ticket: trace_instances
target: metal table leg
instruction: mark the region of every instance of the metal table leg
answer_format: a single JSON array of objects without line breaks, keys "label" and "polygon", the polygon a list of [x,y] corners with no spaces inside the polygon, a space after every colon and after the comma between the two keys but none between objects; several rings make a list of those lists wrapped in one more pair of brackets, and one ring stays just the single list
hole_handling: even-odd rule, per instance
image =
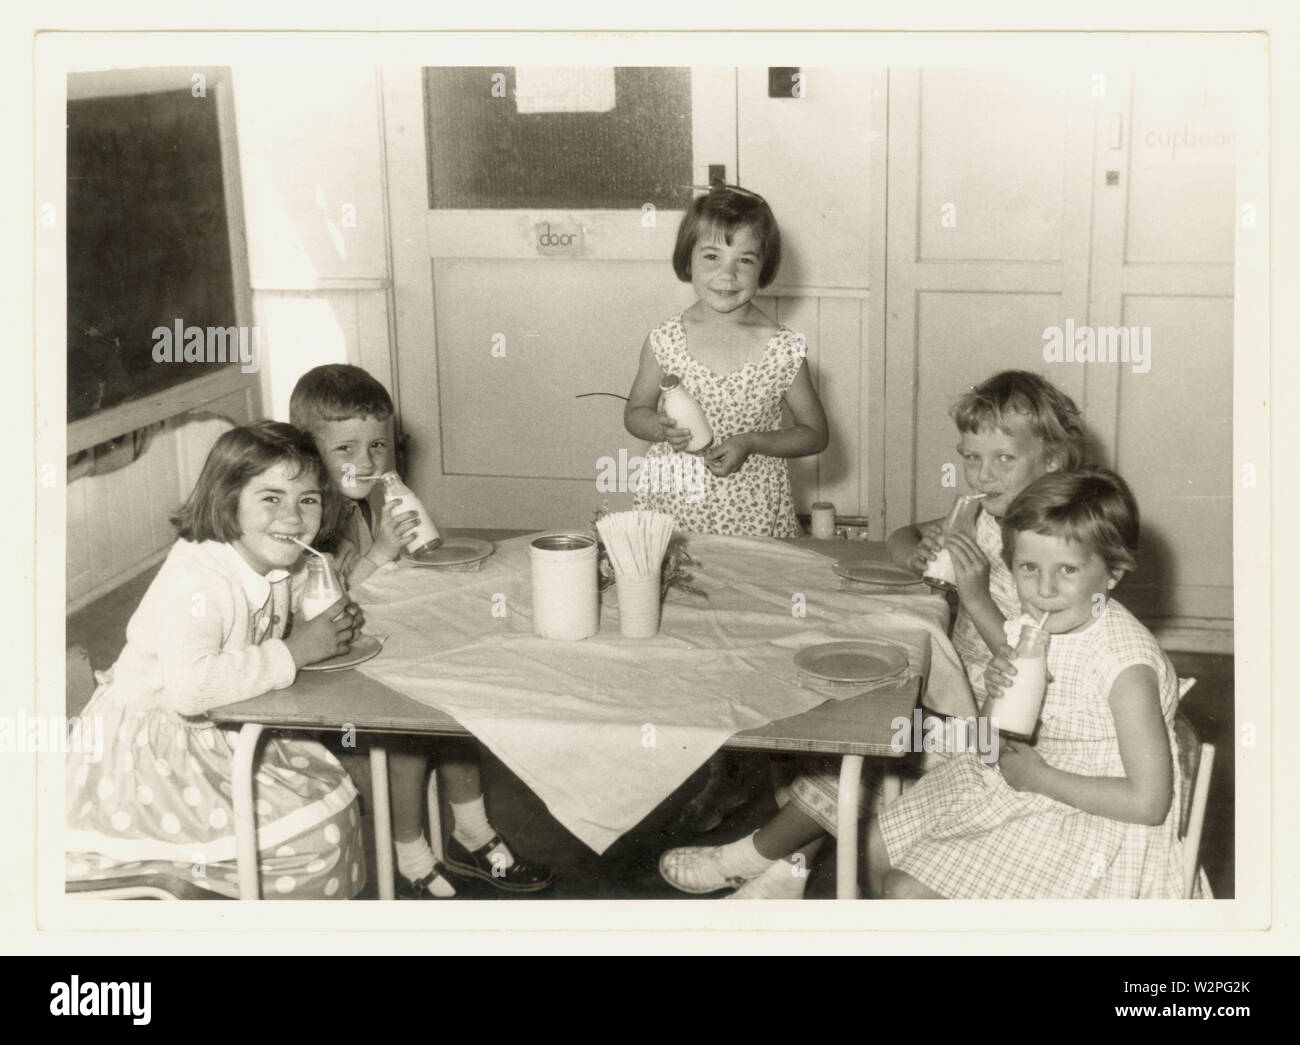
[{"label": "metal table leg", "polygon": [[374,806],[374,825],[379,898],[385,900],[395,899],[393,850],[387,757],[386,748],[379,742],[381,738],[377,736],[372,739],[369,750]]},{"label": "metal table leg", "polygon": [[441,820],[438,785],[437,780],[438,770],[436,766],[431,769],[427,786],[427,804],[429,827],[429,842],[435,861],[442,862],[444,858],[444,844]]},{"label": "metal table leg", "polygon": [[264,726],[256,723],[246,723],[241,727],[235,747],[232,772],[232,782],[240,900],[260,900],[260,876],[259,853],[254,795],[255,754]]},{"label": "metal table leg", "polygon": [[837,899],[857,899],[858,835],[858,810],[863,762],[863,756],[846,755],[842,757],[839,782],[837,820],[836,891]]}]

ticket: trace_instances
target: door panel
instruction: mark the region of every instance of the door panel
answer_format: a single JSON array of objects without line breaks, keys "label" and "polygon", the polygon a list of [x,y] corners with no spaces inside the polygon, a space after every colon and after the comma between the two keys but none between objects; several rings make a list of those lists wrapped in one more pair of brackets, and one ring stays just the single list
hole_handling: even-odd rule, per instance
[{"label": "door panel", "polygon": [[[1064,226],[1066,137],[1074,129],[1062,116],[1070,100],[1063,83],[1037,79],[1030,85],[1022,75],[941,69],[924,71],[921,82],[919,118],[923,136],[920,169],[920,213],[927,218],[920,223],[919,258],[926,260],[1008,261],[1060,261]],[[949,223],[940,220],[945,207],[951,207]]]},{"label": "door panel", "polygon": [[[920,521],[945,516],[955,494],[966,489],[956,448],[959,436],[948,413],[956,399],[970,387],[1002,369],[1022,369],[1044,372],[1042,330],[1058,322],[1061,309],[1060,294],[923,292],[918,299],[916,413],[918,420],[916,446],[917,489],[915,510]],[[1045,374],[1055,384],[1079,402],[1083,389],[1083,368],[1060,366]],[[945,465],[951,465],[948,475],[956,475],[957,488],[943,485]]]},{"label": "door panel", "polygon": [[1133,121],[1125,259],[1127,263],[1232,263],[1234,255],[1235,144],[1233,99],[1222,78],[1214,79],[1208,70],[1163,70],[1137,70],[1133,77]]},{"label": "door panel", "polygon": [[[683,305],[683,293],[664,279],[663,262],[536,261],[460,259],[435,261],[435,286],[443,473],[448,482],[461,475],[546,478],[593,481],[599,456],[616,457],[620,448],[641,452],[623,426],[623,401],[608,396],[574,397],[595,391],[624,395],[631,382],[643,334]],[[574,302],[585,303],[576,316]]]}]

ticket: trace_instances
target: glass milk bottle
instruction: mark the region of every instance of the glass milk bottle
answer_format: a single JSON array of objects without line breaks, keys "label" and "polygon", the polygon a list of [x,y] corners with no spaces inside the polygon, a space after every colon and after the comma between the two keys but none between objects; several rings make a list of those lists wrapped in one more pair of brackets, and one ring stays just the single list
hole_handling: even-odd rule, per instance
[{"label": "glass milk bottle", "polygon": [[304,621],[313,619],[334,604],[344,595],[344,591],[327,559],[316,555],[309,555],[307,564],[308,574],[301,606],[301,611]]},{"label": "glass milk bottle", "polygon": [[674,374],[667,374],[659,386],[662,394],[662,411],[675,421],[678,427],[689,429],[692,437],[686,448],[688,452],[697,453],[707,448],[713,440],[713,432],[699,403],[681,384],[680,378]]},{"label": "glass milk bottle", "polygon": [[442,539],[429,513],[421,501],[402,480],[396,471],[388,471],[379,476],[384,488],[384,497],[391,513],[396,514],[408,511],[415,511],[418,517],[416,526],[405,533],[406,554],[414,556],[422,552],[434,550],[442,543]]},{"label": "glass milk bottle", "polygon": [[1025,620],[1022,624],[1016,648],[1014,663],[1016,671],[1011,683],[1000,696],[991,700],[985,714],[996,719],[999,732],[1027,740],[1032,739],[1042,708],[1047,682],[1047,655],[1049,644],[1049,632]]},{"label": "glass milk bottle", "polygon": [[[957,496],[942,526],[941,540],[945,545],[948,536],[955,533],[973,532],[976,513],[984,494],[966,494]],[[957,578],[949,550],[942,546],[937,555],[927,566],[922,578],[933,587],[947,591],[955,591]]]}]

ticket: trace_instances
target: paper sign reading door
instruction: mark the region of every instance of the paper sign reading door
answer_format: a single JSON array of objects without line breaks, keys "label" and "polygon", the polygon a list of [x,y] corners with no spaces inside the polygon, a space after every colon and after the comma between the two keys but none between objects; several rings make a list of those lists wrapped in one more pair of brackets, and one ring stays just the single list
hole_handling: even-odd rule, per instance
[{"label": "paper sign reading door", "polygon": [[583,229],[577,222],[563,222],[542,222],[534,225],[535,244],[538,254],[545,255],[578,256],[583,255]]}]

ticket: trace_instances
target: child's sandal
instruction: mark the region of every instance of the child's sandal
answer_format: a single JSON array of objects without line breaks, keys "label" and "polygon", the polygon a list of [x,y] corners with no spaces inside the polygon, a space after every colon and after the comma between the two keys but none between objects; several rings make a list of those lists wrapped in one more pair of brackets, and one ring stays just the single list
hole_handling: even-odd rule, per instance
[{"label": "child's sandal", "polygon": [[[454,899],[455,888],[446,869],[440,862],[436,862],[432,871],[419,879],[412,881],[399,872],[395,876],[395,890],[397,898],[405,900],[446,899]],[[453,892],[452,896],[441,897],[430,888],[439,877]]]}]

